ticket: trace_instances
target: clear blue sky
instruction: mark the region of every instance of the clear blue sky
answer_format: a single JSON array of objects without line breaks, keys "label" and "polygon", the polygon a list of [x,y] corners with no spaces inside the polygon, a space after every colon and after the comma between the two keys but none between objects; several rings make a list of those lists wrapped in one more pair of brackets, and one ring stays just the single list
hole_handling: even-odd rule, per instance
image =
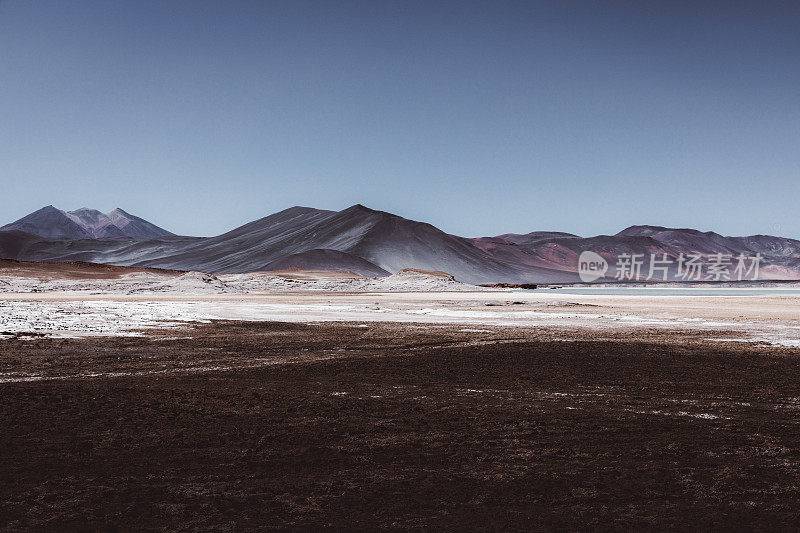
[{"label": "clear blue sky", "polygon": [[0,0],[0,223],[9,222],[49,203],[67,209],[89,206],[106,211],[118,206],[181,234],[213,235],[295,204],[338,210],[357,203],[433,223],[448,232],[469,236],[557,229],[587,235],[615,232],[634,223],[713,229],[725,234],[772,233],[800,239],[800,2],[611,0],[531,2],[339,1],[73,1]]}]

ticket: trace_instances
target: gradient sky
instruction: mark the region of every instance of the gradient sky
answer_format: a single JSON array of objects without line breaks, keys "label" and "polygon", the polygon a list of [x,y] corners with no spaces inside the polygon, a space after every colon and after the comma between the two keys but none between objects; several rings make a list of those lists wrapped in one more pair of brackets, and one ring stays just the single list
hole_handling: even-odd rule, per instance
[{"label": "gradient sky", "polygon": [[585,235],[614,233],[634,223],[690,227],[732,235],[766,233],[800,238],[800,2],[746,2],[613,0],[532,2],[299,1],[273,2],[134,0],[62,1],[0,0],[0,223],[9,222],[50,203],[66,210],[87,206],[107,211],[117,206],[180,234],[213,235],[295,204],[338,210],[357,203],[427,222],[464,237],[555,229]]}]

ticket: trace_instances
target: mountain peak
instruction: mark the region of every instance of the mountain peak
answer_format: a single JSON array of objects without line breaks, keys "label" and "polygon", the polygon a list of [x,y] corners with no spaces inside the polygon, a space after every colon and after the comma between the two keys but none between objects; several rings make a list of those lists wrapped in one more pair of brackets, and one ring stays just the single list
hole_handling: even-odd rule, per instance
[{"label": "mountain peak", "polygon": [[91,233],[74,221],[72,216],[52,205],[48,205],[14,222],[0,228],[5,231],[16,230],[40,236],[49,239],[81,239],[92,238]]},{"label": "mountain peak", "polygon": [[317,212],[322,211],[315,208],[304,206],[296,205],[279,212],[282,213],[298,213]]},{"label": "mountain peak", "polygon": [[357,203],[343,210],[342,212],[357,212],[374,213],[379,211],[377,211],[369,208],[363,205],[364,204]]},{"label": "mountain peak", "polygon": [[358,203],[340,211],[340,214],[360,216],[378,215],[382,217],[401,218],[400,216],[387,212],[370,208],[362,204]]},{"label": "mountain peak", "polygon": [[16,230],[40,236],[49,239],[91,239],[124,238],[143,239],[174,235],[144,220],[129,214],[119,208],[105,214],[96,209],[84,207],[71,211],[66,211],[56,208],[52,205],[48,205],[10,224],[3,226],[2,230]]},{"label": "mountain peak", "polygon": [[660,226],[644,225],[633,225],[617,233],[617,236],[651,236],[661,234],[669,234],[702,235],[713,238],[721,238],[722,236],[716,232],[710,231],[703,232],[699,230],[688,228],[672,228]]},{"label": "mountain peak", "polygon": [[616,234],[619,236],[641,236],[652,235],[652,234],[670,230],[671,229],[662,226],[644,225],[633,225],[624,229]]}]

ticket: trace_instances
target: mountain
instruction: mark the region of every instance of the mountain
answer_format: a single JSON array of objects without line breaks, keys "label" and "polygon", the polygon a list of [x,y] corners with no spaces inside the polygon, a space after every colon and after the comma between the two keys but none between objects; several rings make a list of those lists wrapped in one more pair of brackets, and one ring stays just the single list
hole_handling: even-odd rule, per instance
[{"label": "mountain", "polygon": [[[759,254],[764,258],[759,271],[760,279],[800,279],[800,241],[778,237],[760,235],[744,237],[726,237],[714,232],[703,232],[692,229],[681,229],[656,226],[631,226],[614,235],[604,235],[582,238],[567,234],[532,238],[515,235],[473,239],[474,244],[499,261],[528,265],[571,273],[575,273],[581,252],[595,252],[606,260],[610,266],[605,278],[609,282],[617,276],[617,262],[621,256],[638,254],[643,260],[642,275],[645,279],[650,275],[651,258],[665,259],[670,263],[667,268],[667,281],[684,281],[680,274],[678,265],[681,257],[687,258],[698,253],[703,257],[703,262],[707,264],[714,255],[730,256],[732,271],[738,256],[751,258]],[[663,280],[663,273],[654,270],[654,279]]]},{"label": "mountain", "polygon": [[91,232],[76,221],[65,212],[49,205],[30,214],[10,224],[0,227],[0,231],[10,231],[14,230],[36,235],[48,239],[82,239],[93,238]]},{"label": "mountain", "polygon": [[63,211],[50,205],[34,212],[12,223],[0,227],[0,231],[21,231],[52,240],[65,239],[69,240],[86,239],[148,239],[173,236],[175,235],[140,218],[129,214],[118,208],[106,214],[94,209],[84,208],[72,211]]},{"label": "mountain", "polygon": [[518,245],[528,246],[543,242],[550,241],[555,239],[570,238],[581,238],[576,235],[568,233],[548,231],[537,231],[524,234],[515,234],[511,233],[497,236],[492,239],[498,239],[507,243]]},{"label": "mountain", "polygon": [[[206,239],[180,249],[176,253],[139,261],[135,265],[164,268],[197,269],[212,272],[243,272],[261,269],[267,264],[280,258],[317,249],[333,250],[358,257],[388,272],[394,272],[407,267],[450,272],[463,282],[474,282],[528,279],[532,274],[542,278],[549,277],[547,272],[538,273],[527,267],[522,269],[497,261],[476,247],[467,239],[448,234],[429,224],[410,220],[385,212],[373,210],[360,204],[338,212],[321,210],[305,207],[294,207],[258,220],[219,236]],[[320,257],[320,268],[329,259]],[[307,268],[314,268],[314,263],[306,262]]]},{"label": "mountain", "polygon": [[619,257],[628,254],[643,257],[642,278],[648,276],[651,256],[668,259],[667,280],[683,280],[678,269],[679,258],[700,253],[706,262],[717,253],[730,257],[760,255],[763,259],[759,273],[761,279],[800,279],[800,241],[770,236],[725,237],[717,233],[657,226],[631,226],[616,234],[584,238],[569,233],[540,231],[469,239],[447,233],[431,225],[356,204],[339,212],[296,206],[246,224],[215,237],[178,237],[119,209],[106,214],[88,208],[65,212],[49,206],[0,229],[0,257],[37,261],[83,261],[118,265],[204,271],[214,273],[286,269],[347,270],[366,275],[381,276],[407,268],[449,272],[461,281],[472,283],[565,283],[579,281],[578,264],[582,252],[595,252],[610,265],[601,281],[614,281]]},{"label": "mountain", "polygon": [[736,253],[742,250],[736,248],[733,241],[714,232],[703,232],[691,229],[678,229],[653,226],[632,226],[619,232],[616,236],[621,238],[630,237],[648,237],[676,250],[691,250],[697,253],[705,254],[722,253]]},{"label": "mountain", "polygon": [[119,228],[112,224],[108,216],[97,210],[86,208],[82,208],[74,211],[65,212],[65,215],[82,228],[90,235],[90,238],[98,239],[113,238],[124,238],[128,236]]},{"label": "mountain", "polygon": [[112,225],[118,228],[128,237],[136,239],[149,239],[174,236],[174,234],[163,229],[139,217],[129,214],[118,207],[105,215],[109,220]]}]

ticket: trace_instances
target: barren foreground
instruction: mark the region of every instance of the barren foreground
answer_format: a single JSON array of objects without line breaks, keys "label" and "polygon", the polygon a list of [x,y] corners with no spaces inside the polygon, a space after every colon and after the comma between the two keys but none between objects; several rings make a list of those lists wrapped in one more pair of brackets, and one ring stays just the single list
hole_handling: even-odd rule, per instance
[{"label": "barren foreground", "polygon": [[294,272],[219,276],[78,264],[52,266],[13,262],[0,280],[0,530],[49,530],[446,529],[634,529],[797,530],[800,525],[800,371],[800,291],[635,292],[618,294],[491,290],[461,284],[444,274],[406,271],[381,279],[350,275]]},{"label": "barren foreground", "polygon": [[800,360],[790,348],[707,341],[707,331],[608,331],[600,341],[588,330],[383,324],[215,322],[181,329],[151,330],[149,336],[64,339],[17,337],[0,342],[0,370],[7,379],[0,386],[0,529],[91,529],[192,530],[394,528],[407,529],[688,528],[797,530],[800,498]]}]

